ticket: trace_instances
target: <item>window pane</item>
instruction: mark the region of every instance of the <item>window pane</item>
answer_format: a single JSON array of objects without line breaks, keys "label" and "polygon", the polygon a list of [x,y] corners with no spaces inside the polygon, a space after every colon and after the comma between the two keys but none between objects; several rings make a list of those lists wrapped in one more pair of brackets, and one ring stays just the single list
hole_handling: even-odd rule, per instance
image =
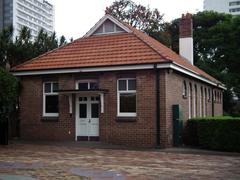
[{"label": "window pane", "polygon": [[120,112],[122,113],[126,112],[127,114],[127,112],[134,113],[136,112],[136,94],[134,93],[127,93],[125,94],[120,94]]},{"label": "window pane", "polygon": [[51,83],[45,83],[44,86],[44,92],[47,93],[51,93]]},{"label": "window pane", "polygon": [[56,92],[58,89],[58,83],[53,83],[53,92]]},{"label": "window pane", "polygon": [[94,34],[103,33],[103,25],[101,25],[95,32]]},{"label": "window pane", "polygon": [[119,90],[127,90],[126,87],[127,87],[126,84],[126,80],[121,80],[117,81],[119,82]]},{"label": "window pane", "polygon": [[136,80],[135,79],[133,80],[128,80],[128,90],[136,90]]},{"label": "window pane", "polygon": [[119,32],[125,31],[123,29],[118,26],[116,26],[116,30]]},{"label": "window pane", "polygon": [[99,107],[98,103],[94,103],[96,104],[91,104],[91,117],[94,118],[98,118],[99,116]]},{"label": "window pane", "polygon": [[98,89],[98,83],[96,82],[91,82],[90,85],[90,89]]},{"label": "window pane", "polygon": [[79,117],[82,118],[87,118],[87,104],[79,104]]},{"label": "window pane", "polygon": [[46,95],[46,113],[58,113],[58,95],[53,95],[49,96],[51,95]]},{"label": "window pane", "polygon": [[88,83],[79,83],[79,90],[88,90]]},{"label": "window pane", "polygon": [[104,24],[105,26],[105,32],[114,32],[114,26],[113,22],[109,21],[111,20],[106,20]]}]

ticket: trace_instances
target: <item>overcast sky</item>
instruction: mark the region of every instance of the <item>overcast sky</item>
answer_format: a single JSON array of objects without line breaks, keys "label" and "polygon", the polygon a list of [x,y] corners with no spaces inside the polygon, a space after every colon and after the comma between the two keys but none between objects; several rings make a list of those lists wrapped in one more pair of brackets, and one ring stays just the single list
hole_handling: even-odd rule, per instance
[{"label": "overcast sky", "polygon": [[[110,5],[115,0],[47,0],[55,6],[55,30],[58,36],[63,35],[68,39],[72,37],[75,39],[81,37],[104,15],[104,11],[106,7]],[[133,0],[134,2],[139,3],[145,6],[149,5],[151,9],[152,8],[157,8],[164,16],[164,20],[167,21],[180,17],[182,13],[194,13],[198,11],[202,11],[203,7],[203,0]]]}]

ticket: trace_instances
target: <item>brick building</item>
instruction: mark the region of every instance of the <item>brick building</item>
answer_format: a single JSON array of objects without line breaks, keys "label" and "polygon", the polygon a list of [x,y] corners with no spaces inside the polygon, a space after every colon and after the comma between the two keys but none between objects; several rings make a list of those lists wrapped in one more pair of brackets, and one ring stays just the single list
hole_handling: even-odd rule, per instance
[{"label": "brick building", "polygon": [[185,122],[188,118],[205,116],[222,115],[222,92],[224,88],[221,83],[193,65],[192,22],[191,15],[183,16],[180,28],[180,56],[171,50],[142,32],[124,23],[120,22],[111,16],[106,15],[83,37],[62,47],[42,55],[13,68],[12,72],[20,78],[22,88],[20,98],[20,118],[21,138],[33,140],[61,140],[96,141],[142,147],[169,147],[173,145],[173,117],[172,106],[177,104],[181,108],[182,118]]}]

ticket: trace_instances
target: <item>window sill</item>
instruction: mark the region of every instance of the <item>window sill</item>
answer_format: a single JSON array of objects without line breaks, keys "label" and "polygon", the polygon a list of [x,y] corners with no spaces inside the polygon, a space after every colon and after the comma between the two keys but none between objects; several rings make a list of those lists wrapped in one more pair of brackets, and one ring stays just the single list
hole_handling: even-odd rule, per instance
[{"label": "window sill", "polygon": [[117,117],[116,120],[118,122],[136,122],[137,121],[137,117]]},{"label": "window sill", "polygon": [[45,116],[41,118],[41,121],[44,122],[58,122],[59,121],[59,117],[49,117]]}]

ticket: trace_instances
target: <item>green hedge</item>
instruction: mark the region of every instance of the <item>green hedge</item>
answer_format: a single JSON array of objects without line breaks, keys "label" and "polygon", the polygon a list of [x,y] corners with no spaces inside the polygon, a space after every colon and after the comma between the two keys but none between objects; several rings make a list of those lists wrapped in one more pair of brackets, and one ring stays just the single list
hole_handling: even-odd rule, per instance
[{"label": "green hedge", "polygon": [[215,150],[229,151],[240,152],[240,118],[222,117],[218,117],[220,118],[214,118],[194,119],[188,120],[184,133],[184,144],[193,146],[197,146],[203,148]]}]

